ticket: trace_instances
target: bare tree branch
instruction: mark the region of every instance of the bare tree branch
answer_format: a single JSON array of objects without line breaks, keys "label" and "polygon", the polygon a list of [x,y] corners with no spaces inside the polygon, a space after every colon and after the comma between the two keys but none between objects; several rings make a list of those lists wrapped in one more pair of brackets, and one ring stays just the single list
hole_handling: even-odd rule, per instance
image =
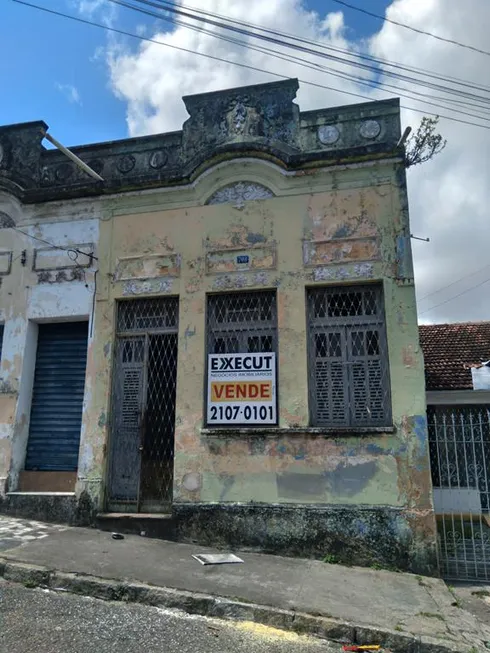
[{"label": "bare tree branch", "polygon": [[439,117],[430,117],[424,116],[416,132],[411,135],[407,142],[405,152],[405,164],[407,168],[428,161],[444,150],[447,142],[436,130],[439,121]]}]

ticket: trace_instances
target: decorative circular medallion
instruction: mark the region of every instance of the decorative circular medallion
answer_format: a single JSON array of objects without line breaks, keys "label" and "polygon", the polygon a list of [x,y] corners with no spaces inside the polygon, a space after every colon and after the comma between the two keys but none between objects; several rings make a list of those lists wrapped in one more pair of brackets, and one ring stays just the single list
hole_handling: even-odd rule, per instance
[{"label": "decorative circular medallion", "polygon": [[150,168],[157,169],[164,167],[168,160],[168,154],[163,150],[154,151],[150,156],[149,161]]},{"label": "decorative circular medallion", "polygon": [[124,155],[118,160],[117,165],[118,170],[122,173],[128,173],[134,168],[135,164],[135,157],[131,155]]},{"label": "decorative circular medallion", "polygon": [[377,137],[380,133],[381,127],[378,121],[374,120],[366,120],[361,124],[360,129],[360,133],[363,138],[369,139],[373,139]]},{"label": "decorative circular medallion", "polygon": [[56,167],[55,176],[56,180],[61,182],[65,181],[72,175],[73,171],[72,166],[68,163],[62,163]]},{"label": "decorative circular medallion", "polygon": [[333,125],[323,125],[318,128],[318,138],[322,144],[329,145],[336,143],[339,138],[340,133],[337,127]]}]

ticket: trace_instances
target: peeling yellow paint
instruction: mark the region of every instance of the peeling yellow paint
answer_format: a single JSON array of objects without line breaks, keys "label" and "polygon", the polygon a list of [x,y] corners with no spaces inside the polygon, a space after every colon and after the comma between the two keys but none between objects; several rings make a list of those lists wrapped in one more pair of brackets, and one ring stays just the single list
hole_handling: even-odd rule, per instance
[{"label": "peeling yellow paint", "polygon": [[[117,270],[123,260],[134,262],[124,269],[134,283],[158,273],[156,262],[163,256],[168,263],[181,261],[168,293],[179,296],[179,320],[174,475],[174,500],[180,502],[220,502],[312,503],[336,505],[371,505],[416,508],[430,504],[430,475],[428,457],[410,443],[416,438],[406,417],[424,415],[425,405],[422,358],[418,346],[414,287],[409,283],[401,286],[396,278],[397,240],[402,204],[393,165],[381,163],[371,169],[315,170],[313,175],[283,175],[276,167],[256,161],[235,161],[198,179],[192,189],[178,189],[120,198],[112,202],[112,218],[101,223],[100,239],[108,253],[101,258],[99,276],[102,281],[97,304],[94,348],[89,354],[88,369],[92,385],[85,423],[86,453],[82,465],[86,478],[105,479],[111,432],[106,423],[99,423],[100,414],[110,415],[110,393],[116,302],[127,298],[126,281]],[[391,382],[394,432],[350,435],[335,432],[322,435],[309,432],[305,287],[326,283],[313,273],[320,265],[334,274],[332,284],[382,282],[384,287]],[[294,433],[247,435],[209,435],[203,431],[206,346],[206,294],[237,290],[244,288],[277,290],[279,341],[278,387],[280,428],[294,428]],[[205,205],[206,199],[221,186],[246,178],[271,187],[276,197],[248,203],[238,209],[230,204]],[[356,265],[371,259],[367,277],[357,277]],[[160,296],[139,290],[135,298]],[[238,263],[237,255],[248,256],[248,263]],[[162,267],[162,278],[168,278],[170,267]]]}]

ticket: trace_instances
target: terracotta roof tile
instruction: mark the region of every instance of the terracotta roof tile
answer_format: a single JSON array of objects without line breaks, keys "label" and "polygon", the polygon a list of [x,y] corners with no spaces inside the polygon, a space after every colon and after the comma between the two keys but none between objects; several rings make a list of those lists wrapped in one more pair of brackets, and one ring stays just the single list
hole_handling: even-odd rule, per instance
[{"label": "terracotta roof tile", "polygon": [[471,371],[470,367],[481,363],[490,359],[490,322],[479,322],[477,323],[463,323],[424,325],[419,326],[421,346],[424,354],[426,386],[426,390],[442,390],[473,389]]}]

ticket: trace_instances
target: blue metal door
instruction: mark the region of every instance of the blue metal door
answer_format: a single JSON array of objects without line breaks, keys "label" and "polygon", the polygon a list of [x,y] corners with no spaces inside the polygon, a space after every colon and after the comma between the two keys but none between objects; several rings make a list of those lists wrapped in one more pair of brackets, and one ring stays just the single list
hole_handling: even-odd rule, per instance
[{"label": "blue metal door", "polygon": [[84,395],[87,352],[88,322],[74,322],[72,323],[40,324],[39,330],[28,442],[25,469],[43,471],[77,471],[78,459]]}]

